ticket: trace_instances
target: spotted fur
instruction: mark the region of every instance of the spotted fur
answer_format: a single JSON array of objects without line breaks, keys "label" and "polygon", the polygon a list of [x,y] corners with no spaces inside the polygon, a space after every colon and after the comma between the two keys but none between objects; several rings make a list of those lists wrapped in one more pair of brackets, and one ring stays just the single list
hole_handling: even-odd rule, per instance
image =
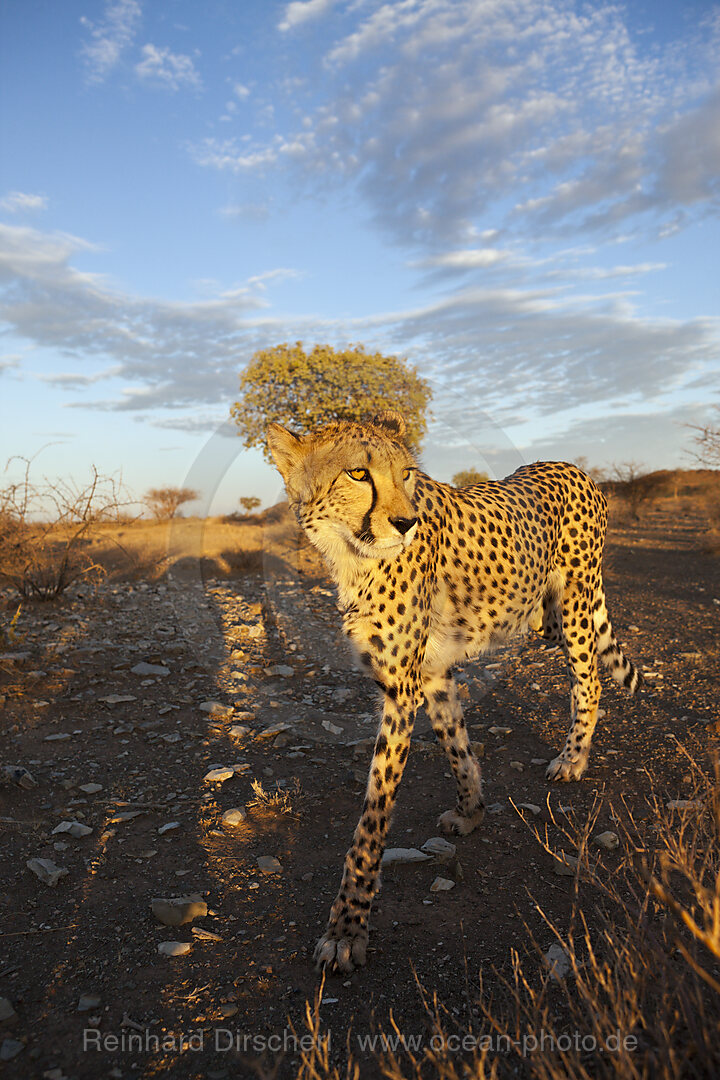
[{"label": "spotted fur", "polygon": [[332,965],[346,972],[365,962],[369,915],[394,802],[409,750],[415,712],[424,701],[437,738],[447,754],[457,786],[456,806],[439,817],[442,830],[467,835],[481,822],[484,810],[480,766],[472,753],[451,668],[454,663],[479,655],[529,629],[564,647],[571,683],[571,725],[564,747],[547,769],[548,780],[578,780],[586,769],[600,696],[597,659],[633,694],[640,676],[618,647],[607,611],[600,569],[608,511],[605,498],[588,476],[571,464],[549,462],[523,466],[507,478],[459,490],[422,474],[403,442],[404,422],[397,413],[385,413],[367,425],[336,423],[299,438],[275,423],[268,428],[268,444],[286,484],[289,500],[309,538],[323,554],[337,584],[345,631],[385,698],[361,815],[345,863],[341,886],[315,954],[318,966]]}]

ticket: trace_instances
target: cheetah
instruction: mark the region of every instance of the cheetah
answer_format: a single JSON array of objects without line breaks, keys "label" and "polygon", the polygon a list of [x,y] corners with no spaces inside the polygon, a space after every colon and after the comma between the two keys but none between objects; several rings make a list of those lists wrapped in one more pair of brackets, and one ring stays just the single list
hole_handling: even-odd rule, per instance
[{"label": "cheetah", "polygon": [[369,917],[394,804],[407,756],[416,711],[424,702],[437,739],[447,754],[457,787],[456,805],[439,816],[438,828],[464,836],[481,824],[484,808],[480,767],[470,747],[452,667],[530,629],[563,647],[570,677],[571,724],[563,749],[547,768],[548,780],[577,781],[586,769],[600,696],[597,659],[633,694],[641,677],[619,648],[608,615],[600,572],[608,504],[591,479],[571,463],[545,462],[522,466],[507,478],[459,490],[424,475],[403,441],[405,426],[402,415],[389,410],[365,424],[339,421],[300,437],[274,422],[267,429],[268,446],[283,478],[290,504],[312,544],[321,552],[336,583],[345,634],[354,645],[363,666],[383,692],[384,702],[364,802],[326,929],[315,949],[316,964],[348,972],[366,962]]}]

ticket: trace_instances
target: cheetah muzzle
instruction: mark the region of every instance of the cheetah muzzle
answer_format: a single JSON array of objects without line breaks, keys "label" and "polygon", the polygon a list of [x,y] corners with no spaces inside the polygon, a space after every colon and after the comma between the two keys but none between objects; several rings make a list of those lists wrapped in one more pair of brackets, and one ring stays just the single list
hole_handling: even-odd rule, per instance
[{"label": "cheetah muzzle", "polygon": [[523,466],[507,478],[459,490],[423,474],[403,442],[404,421],[397,413],[387,412],[366,424],[334,423],[301,437],[276,424],[268,425],[268,442],[299,523],[323,556],[336,583],[345,633],[355,646],[364,667],[384,693],[384,705],[360,818],[345,860],[341,886],[314,954],[317,964],[347,972],[366,962],[369,916],[394,803],[408,753],[415,713],[424,702],[437,739],[446,752],[457,786],[456,806],[439,816],[440,829],[465,836],[480,824],[484,809],[480,766],[472,752],[451,667],[531,629],[564,649],[571,683],[571,724],[563,749],[547,769],[548,780],[579,780],[587,766],[600,695],[597,659],[633,694],[639,685],[639,673],[619,649],[607,611],[601,571],[607,516],[606,500],[590,478],[572,464],[549,462]]}]

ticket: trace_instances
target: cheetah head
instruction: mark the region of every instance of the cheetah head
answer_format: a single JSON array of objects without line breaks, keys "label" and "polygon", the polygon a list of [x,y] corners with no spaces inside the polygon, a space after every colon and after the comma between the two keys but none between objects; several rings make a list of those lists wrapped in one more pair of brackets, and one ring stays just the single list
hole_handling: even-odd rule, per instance
[{"label": "cheetah head", "polygon": [[413,541],[417,527],[417,518],[412,500],[417,465],[402,440],[406,425],[398,413],[387,411],[366,424],[337,422],[300,437],[274,422],[267,429],[268,446],[284,481],[291,505],[313,544],[334,563],[346,560],[350,552],[362,558],[387,559],[397,555]]}]

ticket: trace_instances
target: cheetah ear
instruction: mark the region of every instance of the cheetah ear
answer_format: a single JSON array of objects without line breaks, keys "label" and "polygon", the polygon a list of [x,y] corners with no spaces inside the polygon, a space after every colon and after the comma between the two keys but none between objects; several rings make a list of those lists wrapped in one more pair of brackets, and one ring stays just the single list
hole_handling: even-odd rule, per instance
[{"label": "cheetah ear", "polygon": [[269,424],[266,430],[266,436],[269,449],[280,473],[285,480],[300,463],[305,455],[305,450],[302,437],[296,435],[287,429],[274,422]]},{"label": "cheetah ear", "polygon": [[404,419],[400,413],[394,410],[385,410],[373,418],[371,422],[374,427],[379,427],[392,438],[399,440],[403,439],[406,429],[406,425]]}]

